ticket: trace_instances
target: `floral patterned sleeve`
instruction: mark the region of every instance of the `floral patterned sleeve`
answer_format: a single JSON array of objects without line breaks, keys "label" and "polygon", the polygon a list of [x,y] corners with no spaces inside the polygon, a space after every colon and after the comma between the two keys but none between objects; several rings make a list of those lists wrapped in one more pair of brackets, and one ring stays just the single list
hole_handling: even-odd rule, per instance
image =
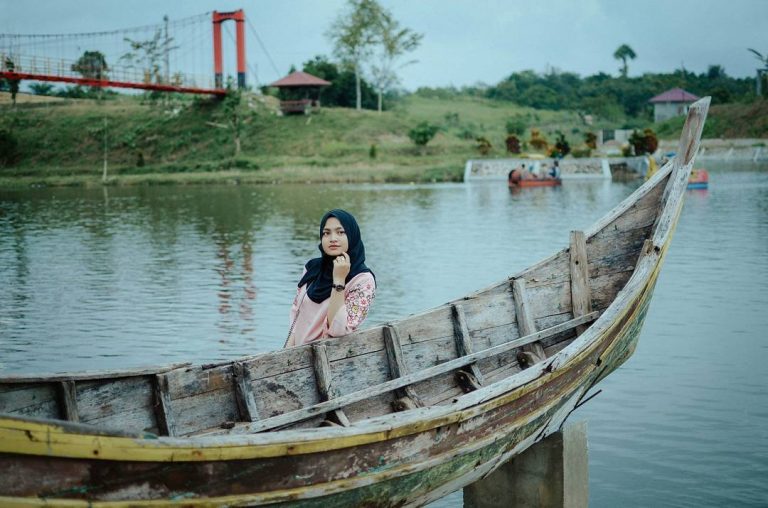
[{"label": "floral patterned sleeve", "polygon": [[345,295],[345,305],[346,313],[341,309],[335,317],[333,322],[329,328],[328,335],[332,337],[339,337],[355,331],[363,322],[366,318],[371,305],[375,297],[375,280],[368,272],[359,277],[361,278],[352,287],[348,289]]}]

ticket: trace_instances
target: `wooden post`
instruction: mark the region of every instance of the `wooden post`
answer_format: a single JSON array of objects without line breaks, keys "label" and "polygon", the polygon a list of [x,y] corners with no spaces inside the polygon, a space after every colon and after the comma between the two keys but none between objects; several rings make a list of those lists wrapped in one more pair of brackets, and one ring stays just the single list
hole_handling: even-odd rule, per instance
[{"label": "wooden post", "polygon": [[[518,328],[520,337],[527,336],[536,332],[536,326],[530,308],[530,302],[526,290],[526,284],[524,279],[514,279],[512,285]],[[546,358],[546,355],[540,342],[537,341],[522,347],[521,354],[518,354],[518,361],[523,369]]]},{"label": "wooden post", "polygon": [[[470,336],[463,307],[457,303],[452,306],[452,314],[454,322],[454,333],[456,341],[457,352],[459,357],[470,355],[473,351]],[[476,363],[471,363],[466,368],[457,372],[457,376],[460,384],[465,392],[473,391],[481,387],[483,383],[483,376],[479,368]]]},{"label": "wooden post", "polygon": [[[327,355],[327,346],[324,344],[312,344],[314,373],[316,378],[318,391],[323,401],[331,400],[336,397],[332,384],[331,367]],[[342,409],[335,409],[328,413],[336,421],[334,422],[346,427],[352,425]]]},{"label": "wooden post", "polygon": [[556,508],[580,508],[588,506],[588,461],[586,431],[586,422],[575,423],[535,444],[486,477],[464,488],[464,508],[521,508],[525,507]]},{"label": "wooden post", "polygon": [[58,383],[59,392],[63,416],[66,420],[74,422],[79,422],[79,415],[77,405],[77,394],[75,382],[71,380],[66,380]]},{"label": "wooden post", "polygon": [[167,377],[165,374],[159,374],[154,377],[155,406],[154,406],[159,432],[168,436],[176,436],[176,427],[175,422],[171,408],[171,400],[169,392]]},{"label": "wooden post", "polygon": [[[383,336],[388,358],[391,375],[392,379],[404,377],[408,374],[408,369],[404,360],[399,336],[394,326],[386,325],[383,330]],[[420,400],[411,386],[406,386],[395,391],[398,399],[394,401],[393,406],[396,411],[410,409],[421,406]]]},{"label": "wooden post", "polygon": [[[588,263],[586,245],[586,239],[583,231],[571,231],[570,236],[570,266],[572,310],[574,318],[587,314],[591,311],[591,297],[589,285]],[[588,327],[581,325],[575,328],[578,336]]]},{"label": "wooden post", "polygon": [[259,419],[257,406],[255,400],[252,389],[251,381],[249,372],[246,366],[241,362],[233,362],[233,368],[234,386],[237,405],[242,421],[255,421]]}]

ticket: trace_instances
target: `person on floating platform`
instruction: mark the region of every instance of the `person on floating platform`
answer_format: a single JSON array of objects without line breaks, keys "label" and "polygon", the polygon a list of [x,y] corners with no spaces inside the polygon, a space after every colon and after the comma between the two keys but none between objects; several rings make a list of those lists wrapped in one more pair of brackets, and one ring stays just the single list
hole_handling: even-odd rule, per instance
[{"label": "person on floating platform", "polygon": [[553,165],[550,169],[549,172],[549,176],[552,178],[559,178],[560,174],[560,169],[558,160],[554,160]]},{"label": "person on floating platform", "polygon": [[290,313],[291,324],[284,348],[297,346],[321,339],[338,337],[351,333],[363,323],[374,299],[376,285],[374,273],[365,265],[365,251],[357,221],[351,214],[341,209],[334,209],[323,215],[320,224],[320,257],[309,260],[305,266]]}]

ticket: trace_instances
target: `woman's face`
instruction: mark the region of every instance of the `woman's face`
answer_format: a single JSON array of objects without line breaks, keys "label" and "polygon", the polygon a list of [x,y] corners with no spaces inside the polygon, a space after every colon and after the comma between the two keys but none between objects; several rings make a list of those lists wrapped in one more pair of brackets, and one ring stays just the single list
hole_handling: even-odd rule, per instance
[{"label": "woman's face", "polygon": [[348,251],[348,239],[345,231],[339,220],[335,217],[329,217],[326,222],[323,228],[321,242],[323,250],[328,256],[337,256]]}]

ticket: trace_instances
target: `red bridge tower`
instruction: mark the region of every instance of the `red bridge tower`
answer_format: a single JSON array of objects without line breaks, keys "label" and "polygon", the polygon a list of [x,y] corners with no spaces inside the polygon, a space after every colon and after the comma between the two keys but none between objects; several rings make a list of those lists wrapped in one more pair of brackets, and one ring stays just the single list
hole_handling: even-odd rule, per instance
[{"label": "red bridge tower", "polygon": [[213,12],[213,41],[214,57],[215,87],[219,89],[224,88],[223,81],[222,48],[221,35],[221,23],[230,19],[236,21],[237,78],[238,88],[245,88],[246,84],[245,38],[245,31],[244,29],[245,17],[244,11],[241,9],[233,12]]}]

